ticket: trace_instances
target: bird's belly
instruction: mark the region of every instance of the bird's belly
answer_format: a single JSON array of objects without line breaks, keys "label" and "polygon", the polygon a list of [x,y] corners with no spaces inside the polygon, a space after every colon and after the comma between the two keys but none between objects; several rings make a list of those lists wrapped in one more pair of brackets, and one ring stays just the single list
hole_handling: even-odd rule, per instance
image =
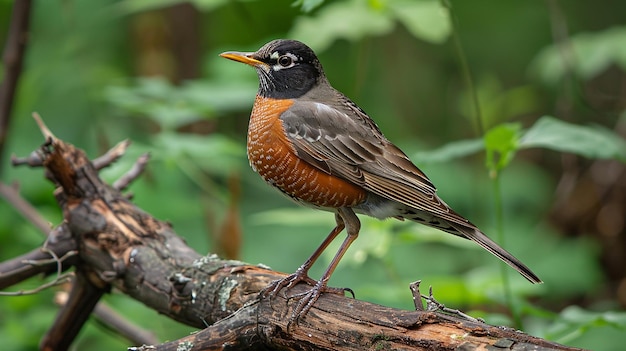
[{"label": "bird's belly", "polygon": [[[259,104],[255,103],[249,127],[247,149],[248,158],[251,166],[263,179],[297,201],[324,208],[352,207],[362,203],[366,197],[366,192],[360,187],[339,178],[330,175],[320,170],[298,158],[285,133],[281,122],[277,117],[258,109],[257,105],[268,106],[268,103]],[[281,100],[273,100],[277,103],[286,103]]]}]

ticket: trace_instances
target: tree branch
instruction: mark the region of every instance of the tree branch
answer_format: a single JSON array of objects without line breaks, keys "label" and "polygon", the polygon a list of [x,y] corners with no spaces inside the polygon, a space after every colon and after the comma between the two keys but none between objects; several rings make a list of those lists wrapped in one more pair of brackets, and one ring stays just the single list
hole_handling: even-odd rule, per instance
[{"label": "tree branch", "polygon": [[12,205],[22,216],[28,220],[43,233],[46,234],[51,230],[51,225],[34,209],[32,205],[22,198],[19,193],[17,186],[11,186],[0,182],[0,196],[4,197],[6,201]]},{"label": "tree branch", "polygon": [[[17,85],[22,68],[23,60],[28,34],[30,16],[31,0],[20,0],[14,2],[9,32],[7,41],[3,56],[3,62],[5,70],[4,79],[0,87],[0,161],[3,160],[4,148],[7,136],[7,132],[10,122],[11,113],[14,101],[14,97]],[[4,162],[0,162],[0,171],[2,166]]]},{"label": "tree branch", "polygon": [[[60,339],[58,325],[53,326],[42,343],[45,348],[67,349],[84,315],[74,310],[91,311],[100,295],[114,287],[161,313],[188,325],[206,329],[176,341],[149,348],[160,350],[265,350],[270,349],[299,350],[348,350],[381,349],[423,350],[496,348],[500,350],[576,350],[505,328],[491,326],[479,321],[432,311],[405,311],[377,305],[334,294],[324,294],[305,317],[300,318],[297,324],[289,324],[297,296],[310,287],[300,284],[271,298],[262,298],[260,293],[271,281],[282,278],[285,274],[231,260],[223,260],[215,255],[202,256],[189,248],[167,223],[159,221],[135,206],[117,189],[102,182],[94,166],[82,151],[46,133],[48,141],[38,150],[50,179],[56,184],[55,196],[64,213],[64,222],[78,248],[78,260],[74,261],[81,284],[74,283],[74,293],[56,321],[72,331]],[[77,327],[66,325],[71,318],[78,318]]]}]

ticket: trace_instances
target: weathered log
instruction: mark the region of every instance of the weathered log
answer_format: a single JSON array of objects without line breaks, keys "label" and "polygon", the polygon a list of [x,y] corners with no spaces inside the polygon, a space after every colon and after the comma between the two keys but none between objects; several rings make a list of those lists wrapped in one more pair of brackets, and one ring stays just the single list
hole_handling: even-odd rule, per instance
[{"label": "weathered log", "polygon": [[[219,259],[216,255],[202,256],[186,245],[168,223],[157,220],[131,203],[118,189],[103,182],[98,175],[98,171],[81,150],[52,136],[42,125],[47,141],[32,157],[36,159],[16,161],[46,167],[47,176],[56,184],[55,196],[64,213],[64,224],[56,229],[70,235],[57,235],[57,239],[71,241],[66,247],[77,248],[77,258],[62,266],[66,270],[73,264],[79,277],[74,282],[74,298],[90,297],[89,302],[69,301],[66,308],[92,309],[99,296],[114,287],[161,313],[182,323],[204,329],[194,334],[150,349],[165,350],[259,350],[274,349],[297,350],[464,350],[576,350],[513,330],[435,311],[407,311],[390,308],[334,294],[323,294],[307,315],[295,321],[290,316],[300,293],[310,287],[300,284],[285,292],[281,291],[271,299],[260,294],[271,281],[285,277],[283,273],[237,261]],[[44,349],[67,348],[71,340],[63,339],[64,331],[55,326],[53,336],[47,335],[42,345]],[[82,282],[90,294],[80,294],[76,286]],[[72,311],[62,310],[61,315],[72,315]],[[23,274],[16,279],[26,279]]]}]

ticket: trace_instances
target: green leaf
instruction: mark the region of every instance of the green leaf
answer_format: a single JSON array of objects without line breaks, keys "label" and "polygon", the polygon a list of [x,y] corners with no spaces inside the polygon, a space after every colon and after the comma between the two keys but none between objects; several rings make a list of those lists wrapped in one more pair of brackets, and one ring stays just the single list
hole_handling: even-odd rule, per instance
[{"label": "green leaf", "polygon": [[115,7],[118,12],[123,15],[134,14],[134,13],[145,12],[190,2],[199,9],[203,11],[209,11],[228,3],[228,0],[191,0],[193,1],[185,0],[123,0],[116,4]]},{"label": "green leaf", "polygon": [[609,327],[622,332],[626,330],[626,313],[622,312],[615,312],[611,311],[603,312],[588,311],[577,306],[569,306],[563,310],[547,332],[547,337],[562,343],[570,342],[591,331],[597,329]]},{"label": "green leaf", "polygon": [[542,50],[536,57],[531,65],[531,71],[545,82],[549,84],[555,84],[572,71],[584,79],[590,79],[609,68],[613,64],[626,70],[626,45],[626,26],[608,28],[603,31],[592,33],[581,33],[572,36],[568,41],[550,46]]},{"label": "green leaf", "polygon": [[132,86],[109,86],[104,93],[105,99],[113,105],[126,112],[130,112],[132,116],[138,116],[150,118],[164,130],[173,130],[179,127],[204,118],[215,117],[218,112],[225,112],[235,110],[239,110],[243,107],[252,105],[256,90],[256,83],[213,83],[205,81],[188,81],[178,88],[162,78],[144,78],[137,80]]},{"label": "green leaf", "polygon": [[375,9],[366,2],[359,0],[330,3],[319,10],[315,16],[304,16],[297,18],[295,23],[288,37],[300,40],[306,43],[317,51],[322,51],[338,39],[344,39],[355,41],[367,36],[387,34],[392,31],[394,22],[387,12]]},{"label": "green leaf", "polygon": [[626,142],[619,136],[613,132],[605,128],[598,126],[580,126],[564,122],[549,116],[544,116],[537,121],[524,135],[520,141],[520,148],[524,148],[541,147],[562,152],[567,152],[590,158],[614,159],[626,161]]},{"label": "green leaf", "polygon": [[488,131],[484,138],[485,147],[487,154],[486,162],[489,170],[494,171],[498,171],[506,167],[513,158],[518,148],[521,131],[521,123],[505,123],[497,126]]},{"label": "green leaf", "polygon": [[323,0],[298,0],[293,3],[294,8],[295,7],[300,7],[303,12],[310,12],[319,6],[325,1]]},{"label": "green leaf", "polygon": [[451,35],[452,27],[448,9],[443,6],[439,0],[423,0],[419,1],[411,0],[405,0],[401,1],[395,1],[389,2],[389,7],[397,18],[407,29],[411,34],[417,38],[436,44],[443,43]]},{"label": "green leaf", "polygon": [[461,140],[448,143],[436,149],[416,153],[414,157],[417,163],[440,163],[467,156],[478,152],[484,149],[484,144],[483,139],[469,139],[467,140]]},{"label": "green leaf", "polygon": [[177,164],[185,159],[192,160],[194,165],[206,172],[211,174],[222,175],[227,175],[235,169],[239,167],[244,156],[244,147],[221,134],[201,135],[176,133],[170,132],[163,132],[154,136],[154,145],[158,148],[160,153]]}]

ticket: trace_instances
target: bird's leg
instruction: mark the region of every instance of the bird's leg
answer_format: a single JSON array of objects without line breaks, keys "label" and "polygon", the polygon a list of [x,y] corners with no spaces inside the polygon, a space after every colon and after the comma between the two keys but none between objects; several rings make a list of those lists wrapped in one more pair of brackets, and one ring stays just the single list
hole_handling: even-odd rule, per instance
[{"label": "bird's leg", "polygon": [[327,287],[327,283],[338,264],[352,243],[357,237],[360,230],[360,221],[352,209],[346,207],[338,208],[338,217],[340,217],[345,225],[347,233],[347,237],[343,242],[326,270],[320,279],[313,288],[301,295],[301,298],[293,312],[290,323],[294,321],[297,323],[298,318],[304,316],[311,308],[323,292],[336,292],[337,289]]},{"label": "bird's leg", "polygon": [[[317,282],[308,276],[308,271],[313,265],[322,253],[345,227],[342,217],[337,213],[335,216],[336,224],[335,228],[331,231],[327,237],[314,252],[296,271],[296,272],[282,279],[272,282],[262,293],[263,297],[269,296],[270,297],[274,296],[277,292],[284,288],[290,289],[298,283],[303,281],[312,286],[316,285]],[[341,289],[341,293],[343,293],[344,289]]]}]

